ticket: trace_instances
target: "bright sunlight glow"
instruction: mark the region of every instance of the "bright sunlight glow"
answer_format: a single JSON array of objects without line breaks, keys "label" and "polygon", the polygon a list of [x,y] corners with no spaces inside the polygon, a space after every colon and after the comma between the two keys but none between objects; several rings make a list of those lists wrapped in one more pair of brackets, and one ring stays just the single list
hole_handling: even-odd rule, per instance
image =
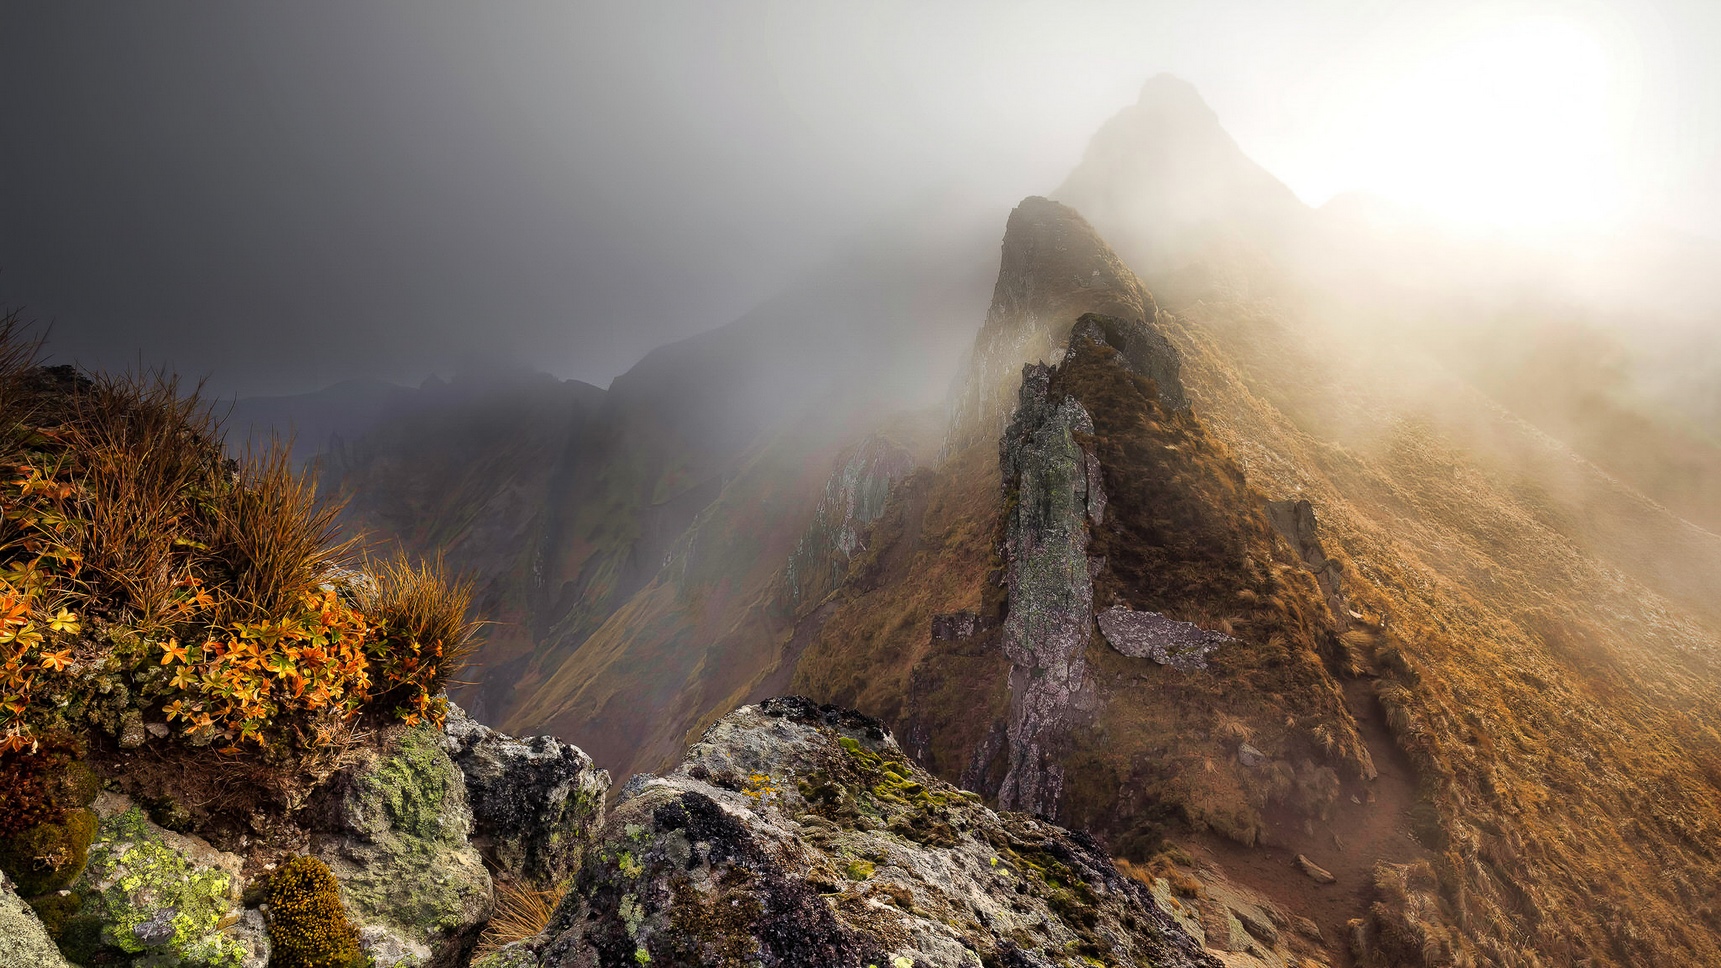
[{"label": "bright sunlight glow", "polygon": [[1367,119],[1352,160],[1359,188],[1457,222],[1528,228],[1597,222],[1613,214],[1623,201],[1614,120],[1614,65],[1597,39],[1572,23],[1544,19],[1517,22],[1459,40],[1382,85],[1364,114]]}]

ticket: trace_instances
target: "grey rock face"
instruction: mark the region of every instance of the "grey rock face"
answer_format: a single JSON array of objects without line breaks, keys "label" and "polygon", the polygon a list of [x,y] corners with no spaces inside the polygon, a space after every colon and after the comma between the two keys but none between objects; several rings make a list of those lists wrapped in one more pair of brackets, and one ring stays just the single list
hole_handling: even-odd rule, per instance
[{"label": "grey rock face", "polygon": [[1055,816],[1064,781],[1054,753],[1061,733],[1072,725],[1091,701],[1083,654],[1092,628],[1092,583],[1087,555],[1087,523],[1095,506],[1104,506],[1099,479],[1090,480],[1088,455],[1076,440],[1076,435],[1093,433],[1092,420],[1080,404],[1068,397],[1053,401],[1049,394],[1050,368],[1032,363],[1024,369],[1018,407],[1000,447],[1006,500],[1006,578],[1010,603],[1003,629],[1004,652],[1012,664],[1008,767],[998,798],[1003,807]]},{"label": "grey rock face", "polygon": [[353,769],[339,781],[340,796],[334,806],[335,830],[315,836],[311,851],[329,865],[340,883],[347,912],[365,935],[374,956],[389,954],[397,947],[406,955],[394,964],[461,965],[493,909],[492,881],[477,850],[467,840],[473,824],[464,777],[445,751],[441,732],[426,723],[404,731],[395,747],[373,762]]},{"label": "grey rock face", "polygon": [[601,824],[604,798],[610,785],[609,773],[595,767],[590,757],[579,748],[550,737],[515,738],[481,725],[451,703],[444,727],[444,746],[463,776],[474,823],[474,841],[503,872],[542,883],[559,881],[576,869],[592,832]]},{"label": "grey rock face", "polygon": [[1090,839],[1021,815],[996,812],[910,763],[887,731],[871,717],[798,699],[781,699],[739,709],[710,728],[676,771],[641,784],[613,808],[597,844],[545,933],[479,963],[487,968],[572,968],[576,966],[749,964],[777,968],[849,968],[987,964],[1038,966],[1093,963],[1218,968],[1156,902],[1147,886],[1122,876]]},{"label": "grey rock face", "polygon": [[1235,641],[1230,636],[1189,623],[1171,619],[1157,612],[1133,610],[1117,605],[1098,614],[1098,624],[1108,644],[1117,652],[1135,658],[1143,658],[1187,672],[1205,670],[1207,657],[1221,646]]},{"label": "grey rock face", "polygon": [[842,462],[827,483],[813,520],[791,556],[786,570],[792,605],[817,600],[837,586],[847,572],[849,560],[860,547],[865,528],[883,513],[892,486],[915,470],[914,457],[903,447],[877,434],[867,437]]},{"label": "grey rock face", "polygon": [[1320,540],[1318,522],[1312,505],[1306,499],[1267,501],[1267,516],[1274,527],[1286,540],[1315,577],[1334,619],[1342,630],[1349,626],[1349,610],[1345,598],[1342,572],[1338,563],[1328,557]]},{"label": "grey rock face", "polygon": [[11,883],[0,873],[0,968],[70,968],[33,911],[17,896]]}]

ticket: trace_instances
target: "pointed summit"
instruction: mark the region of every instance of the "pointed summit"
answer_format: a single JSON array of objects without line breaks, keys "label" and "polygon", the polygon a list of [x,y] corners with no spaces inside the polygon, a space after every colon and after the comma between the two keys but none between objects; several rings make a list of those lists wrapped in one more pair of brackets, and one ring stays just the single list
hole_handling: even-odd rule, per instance
[{"label": "pointed summit", "polygon": [[1049,362],[1062,350],[1077,319],[1086,313],[1097,313],[1143,324],[1151,329],[1158,310],[1152,296],[1081,214],[1069,206],[1041,197],[1027,197],[1008,218],[992,303],[959,386],[947,448],[951,453],[978,441],[996,441],[1013,409],[1024,363]]},{"label": "pointed summit", "polygon": [[1191,83],[1162,73],[1147,81],[1137,102],[1111,118],[1092,139],[1082,160],[1053,196],[1085,213],[1133,266],[1151,273],[1169,270],[1225,250],[1270,248],[1309,213],[1307,207],[1282,183],[1244,154]]}]

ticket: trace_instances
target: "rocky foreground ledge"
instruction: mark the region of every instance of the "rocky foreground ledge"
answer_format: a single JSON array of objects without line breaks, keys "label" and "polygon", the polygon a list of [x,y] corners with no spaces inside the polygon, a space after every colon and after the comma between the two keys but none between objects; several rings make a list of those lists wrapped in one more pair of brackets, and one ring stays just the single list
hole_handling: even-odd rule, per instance
[{"label": "rocky foreground ledge", "polygon": [[954,968],[958,966],[1151,965],[1166,968],[1218,965],[1140,883],[1119,873],[1092,839],[1023,815],[997,812],[912,764],[877,719],[789,697],[742,708],[711,727],[672,774],[634,776],[601,827],[568,894],[543,934],[485,957],[478,968],[614,968],[644,965],[754,965],[805,968]]},{"label": "rocky foreground ledge", "polygon": [[[1120,873],[1093,840],[1023,814],[999,813],[913,764],[877,719],[788,697],[741,708],[712,726],[669,776],[634,776],[604,818],[609,778],[578,748],[547,738],[518,739],[490,730],[453,709],[444,727],[413,726],[332,779],[309,815],[305,849],[332,869],[368,968],[637,968],[642,965],[784,968],[1041,968],[1045,966],[1218,966],[1202,948],[1203,928],[1164,894]],[[64,888],[19,901],[17,886],[0,880],[0,968],[266,968],[272,964],[267,864],[159,826],[139,804],[110,790],[93,797],[90,861]],[[544,932],[471,961],[479,935],[493,915],[497,880],[530,886],[568,885]]]}]

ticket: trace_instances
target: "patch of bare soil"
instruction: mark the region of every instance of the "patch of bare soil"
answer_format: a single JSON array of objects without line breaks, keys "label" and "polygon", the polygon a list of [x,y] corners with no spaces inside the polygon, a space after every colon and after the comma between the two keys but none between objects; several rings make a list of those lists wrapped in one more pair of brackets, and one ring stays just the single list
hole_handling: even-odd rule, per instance
[{"label": "patch of bare soil", "polygon": [[[1348,780],[1329,821],[1310,829],[1287,817],[1269,817],[1269,835],[1262,844],[1250,849],[1210,833],[1198,834],[1185,842],[1198,866],[1215,865],[1233,882],[1263,895],[1293,916],[1308,917],[1319,926],[1329,961],[1342,968],[1353,964],[1346,925],[1349,920],[1364,916],[1373,899],[1373,869],[1378,862],[1401,863],[1433,857],[1412,833],[1412,812],[1418,802],[1418,783],[1414,770],[1389,733],[1369,679],[1345,681],[1345,698],[1379,773],[1374,781]],[[1333,884],[1320,884],[1299,869],[1296,858],[1300,853],[1334,876]]]}]

